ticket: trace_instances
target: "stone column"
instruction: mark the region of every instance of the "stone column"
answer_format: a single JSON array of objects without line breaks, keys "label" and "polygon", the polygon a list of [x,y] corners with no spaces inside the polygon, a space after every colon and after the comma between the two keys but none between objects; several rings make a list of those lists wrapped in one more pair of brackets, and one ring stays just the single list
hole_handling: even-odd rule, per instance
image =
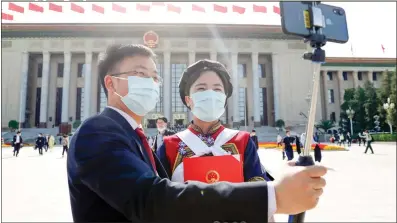
[{"label": "stone column", "polygon": [[163,79],[164,84],[163,89],[163,100],[169,103],[163,103],[164,116],[170,121],[168,122],[172,122],[172,109],[171,111],[172,100],[171,95],[172,97],[171,90],[172,90],[171,85],[171,76],[170,69],[171,63],[170,58],[171,60],[171,55],[170,51],[165,51],[163,55],[164,62]]},{"label": "stone column", "polygon": [[[195,62],[196,60],[196,55],[195,51],[191,51],[190,53],[189,51],[188,61],[189,59],[189,63],[188,67],[189,66]],[[188,122],[192,121],[192,112],[188,109],[187,116],[188,118]]]},{"label": "stone column", "polygon": [[26,104],[26,100],[28,87],[27,83],[28,79],[29,56],[29,53],[27,52],[23,52],[22,54],[21,73],[21,78],[20,107],[20,111],[19,118],[20,128],[23,127],[24,121],[25,123]]},{"label": "stone column", "polygon": [[47,126],[47,122],[48,100],[49,80],[50,59],[50,52],[46,51],[44,52],[43,53],[42,77],[41,92],[40,115],[40,122],[39,127],[42,128],[46,128]]},{"label": "stone column", "polygon": [[232,84],[234,88],[232,95],[233,107],[233,126],[239,126],[240,122],[239,105],[239,93],[238,74],[238,53],[236,52],[232,52],[231,55],[231,60],[232,80]]},{"label": "stone column", "polygon": [[260,104],[263,102],[260,102],[259,98],[259,86],[258,67],[258,52],[252,52],[251,56],[252,68],[252,84],[253,108],[254,123],[254,127],[259,127],[261,126],[260,119]]},{"label": "stone column", "polygon": [[215,51],[211,51],[210,54],[210,60],[217,61],[217,52]]},{"label": "stone column", "polygon": [[339,71],[341,70],[337,71],[338,88],[339,101],[338,105],[340,106],[343,102],[343,98],[344,94],[343,89],[344,91],[343,84],[343,71]]},{"label": "stone column", "polygon": [[352,71],[353,83],[354,88],[357,88],[359,86],[358,73],[357,71]]},{"label": "stone column", "polygon": [[61,119],[62,125],[61,129],[63,126],[67,126],[69,121],[69,112],[68,114],[69,106],[69,97],[71,73],[71,52],[64,52],[64,61],[63,80],[62,99],[62,114]]},{"label": "stone column", "polygon": [[280,87],[279,78],[280,80],[279,73],[278,65],[279,61],[279,55],[276,53],[272,53],[272,57],[273,79],[273,83],[274,101],[274,117],[276,122],[279,118],[280,119],[280,111],[279,102],[280,104],[279,97],[279,91]]},{"label": "stone column", "polygon": [[85,55],[85,62],[83,72],[84,70],[84,106],[83,117],[82,119],[84,120],[90,117],[91,92],[92,80],[91,63],[92,65],[92,52],[86,52]]},{"label": "stone column", "polygon": [[368,82],[369,80],[372,84],[374,82],[373,79],[373,72],[375,71],[370,70],[368,72],[367,70]]}]

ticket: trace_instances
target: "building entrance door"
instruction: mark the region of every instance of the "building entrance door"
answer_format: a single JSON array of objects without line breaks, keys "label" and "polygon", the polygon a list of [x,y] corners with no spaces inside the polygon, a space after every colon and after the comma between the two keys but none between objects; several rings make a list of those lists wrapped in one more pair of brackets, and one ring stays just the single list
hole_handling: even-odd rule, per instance
[{"label": "building entrance door", "polygon": [[175,119],[175,124],[176,126],[180,125],[184,125],[184,119]]},{"label": "building entrance door", "polygon": [[156,128],[156,119],[147,119],[147,128]]}]

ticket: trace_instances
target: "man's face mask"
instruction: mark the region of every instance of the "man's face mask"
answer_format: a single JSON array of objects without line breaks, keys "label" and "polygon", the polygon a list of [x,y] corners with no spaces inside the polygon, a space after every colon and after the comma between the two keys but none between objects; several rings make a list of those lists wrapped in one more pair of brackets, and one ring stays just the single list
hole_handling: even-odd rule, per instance
[{"label": "man's face mask", "polygon": [[226,95],[222,92],[218,92],[211,90],[205,90],[207,91],[197,92],[191,95],[191,98],[193,102],[193,107],[191,110],[194,115],[199,119],[206,122],[211,122],[216,120],[220,118],[225,111],[225,107]]},{"label": "man's face mask", "polygon": [[115,92],[121,99],[123,102],[131,111],[140,116],[145,116],[149,112],[154,109],[159,99],[159,83],[157,83],[151,78],[147,78],[134,76],[130,76],[126,78],[117,77],[113,76],[115,78],[128,81],[128,92],[124,97]]}]

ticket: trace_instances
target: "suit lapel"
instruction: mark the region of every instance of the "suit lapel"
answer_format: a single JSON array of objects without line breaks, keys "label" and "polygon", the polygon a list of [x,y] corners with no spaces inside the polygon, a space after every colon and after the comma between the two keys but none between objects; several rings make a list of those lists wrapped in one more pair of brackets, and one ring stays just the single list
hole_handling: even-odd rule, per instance
[{"label": "suit lapel", "polygon": [[153,169],[150,159],[148,155],[145,151],[145,149],[142,142],[140,138],[127,120],[120,114],[116,111],[110,108],[105,108],[102,114],[110,118],[120,125],[121,125],[122,129],[124,129],[128,136],[134,144],[137,144],[138,148],[134,148],[138,150],[137,153],[141,154],[141,158]]}]

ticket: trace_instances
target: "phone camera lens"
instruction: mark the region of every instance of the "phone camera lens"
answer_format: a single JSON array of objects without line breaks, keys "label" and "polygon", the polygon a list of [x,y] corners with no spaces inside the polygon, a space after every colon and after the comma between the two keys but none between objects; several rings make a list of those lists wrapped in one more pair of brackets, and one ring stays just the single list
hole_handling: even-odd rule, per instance
[{"label": "phone camera lens", "polygon": [[344,11],[342,10],[338,10],[338,14],[342,16],[344,15]]}]

